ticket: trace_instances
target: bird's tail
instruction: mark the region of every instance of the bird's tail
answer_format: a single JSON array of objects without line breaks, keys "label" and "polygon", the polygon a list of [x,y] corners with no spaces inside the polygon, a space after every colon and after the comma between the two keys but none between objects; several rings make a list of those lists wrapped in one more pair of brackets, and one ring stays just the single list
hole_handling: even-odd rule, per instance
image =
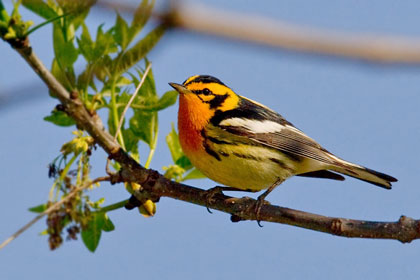
[{"label": "bird's tail", "polygon": [[391,176],[371,169],[342,160],[340,160],[340,164],[332,166],[331,170],[344,174],[375,185],[387,189],[391,189],[391,182],[397,182],[397,179]]}]

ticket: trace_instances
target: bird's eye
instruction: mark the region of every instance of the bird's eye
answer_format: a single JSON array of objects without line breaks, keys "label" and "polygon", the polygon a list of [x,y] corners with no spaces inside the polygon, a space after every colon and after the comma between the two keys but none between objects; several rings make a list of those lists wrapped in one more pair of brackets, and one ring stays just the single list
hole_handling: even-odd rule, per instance
[{"label": "bird's eye", "polygon": [[204,88],[202,91],[203,94],[206,95],[210,95],[211,93],[211,92],[208,88]]}]

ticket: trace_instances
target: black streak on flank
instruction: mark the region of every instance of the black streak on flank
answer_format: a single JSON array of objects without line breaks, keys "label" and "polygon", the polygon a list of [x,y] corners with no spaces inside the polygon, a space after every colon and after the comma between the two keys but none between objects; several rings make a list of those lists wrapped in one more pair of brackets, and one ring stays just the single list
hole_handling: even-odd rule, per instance
[{"label": "black streak on flank", "polygon": [[207,139],[212,142],[216,144],[221,144],[232,145],[236,145],[236,144],[221,140],[214,138],[215,137],[206,136]]},{"label": "black streak on flank", "polygon": [[210,155],[217,159],[219,161],[221,161],[221,159],[218,153],[217,153],[209,147],[209,145],[204,141],[203,145],[205,149],[206,152]]},{"label": "black streak on flank", "polygon": [[271,161],[277,164],[282,168],[290,171],[294,171],[289,167],[282,161],[275,158],[270,158]]},{"label": "black streak on flank", "polygon": [[220,154],[225,157],[229,157],[229,154],[225,152],[220,150],[219,153]]},{"label": "black streak on flank", "polygon": [[262,159],[255,157],[251,155],[247,155],[238,153],[233,153],[234,156],[241,158],[252,160],[258,161]]},{"label": "black streak on flank", "polygon": [[222,140],[220,140],[216,138],[209,136],[208,137],[204,129],[202,129],[201,132],[200,131],[202,137],[206,140],[208,140],[216,144],[220,144],[233,145],[237,145],[233,143],[232,143]]},{"label": "black streak on flank", "polygon": [[204,138],[203,145],[204,148],[207,153],[215,158],[219,161],[221,161],[221,159],[218,153],[211,149],[208,143],[207,142],[208,137],[207,136],[204,129],[202,130],[201,131],[201,136]]}]

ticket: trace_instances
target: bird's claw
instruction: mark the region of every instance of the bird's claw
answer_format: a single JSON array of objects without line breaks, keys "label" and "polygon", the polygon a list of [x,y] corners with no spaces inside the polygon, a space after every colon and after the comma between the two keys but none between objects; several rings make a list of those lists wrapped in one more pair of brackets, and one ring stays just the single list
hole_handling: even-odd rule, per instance
[{"label": "bird's claw", "polygon": [[270,203],[264,199],[266,197],[264,196],[259,196],[257,199],[256,203],[255,201],[255,209],[254,207],[255,212],[256,220],[259,227],[264,227],[261,224],[260,216],[260,212],[263,205],[269,205]]},{"label": "bird's claw", "polygon": [[206,204],[206,208],[208,212],[212,214],[213,212],[210,210],[209,205],[213,203],[213,197],[217,194],[223,194],[223,191],[224,187],[218,186],[211,188],[205,191]]}]

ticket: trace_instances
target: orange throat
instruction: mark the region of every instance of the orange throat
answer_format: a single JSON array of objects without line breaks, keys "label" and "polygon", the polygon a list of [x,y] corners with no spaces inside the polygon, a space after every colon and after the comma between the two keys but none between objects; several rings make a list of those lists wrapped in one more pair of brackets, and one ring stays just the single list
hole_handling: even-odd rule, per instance
[{"label": "orange throat", "polygon": [[213,111],[210,110],[207,104],[203,104],[197,97],[191,94],[180,94],[179,99],[178,124],[179,136],[180,142],[183,149],[187,156],[191,153],[196,153],[204,150],[202,143],[203,139],[201,134],[201,130],[207,125],[210,119],[213,115]]}]

